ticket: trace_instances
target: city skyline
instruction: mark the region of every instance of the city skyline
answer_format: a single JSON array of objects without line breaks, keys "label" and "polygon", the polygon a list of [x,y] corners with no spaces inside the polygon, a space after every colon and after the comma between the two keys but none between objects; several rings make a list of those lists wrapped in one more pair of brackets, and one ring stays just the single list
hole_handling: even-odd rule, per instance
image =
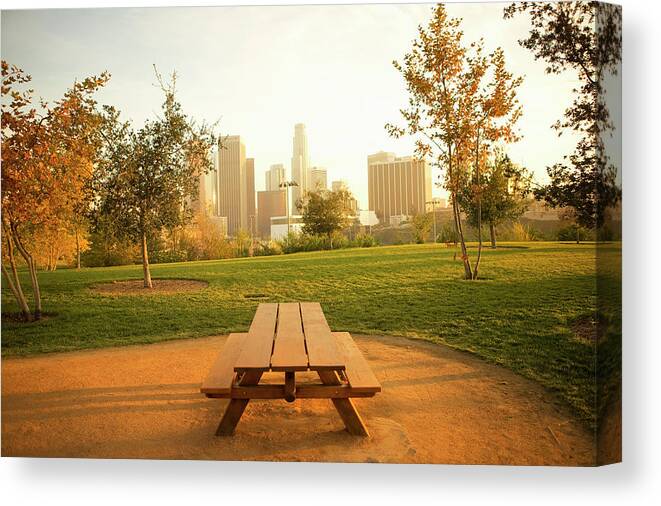
[{"label": "city skyline", "polygon": [[[407,95],[402,77],[392,66],[392,60],[400,60],[409,49],[419,24],[426,24],[431,14],[432,4],[391,5],[161,8],[81,9],[2,12],[2,57],[32,74],[35,92],[49,101],[57,99],[77,79],[108,70],[113,76],[98,98],[101,104],[112,104],[137,125],[157,114],[162,97],[155,83],[152,63],[164,74],[177,70],[179,96],[185,111],[199,121],[218,122],[220,135],[241,134],[255,160],[255,190],[264,190],[264,173],[271,164],[290,162],[292,155],[291,125],[304,122],[310,142],[308,155],[312,164],[328,168],[331,179],[345,179],[364,208],[367,202],[366,156],[381,150],[407,155],[415,151],[412,138],[389,138],[383,125],[387,122],[400,122],[399,109],[406,105]],[[534,171],[537,180],[545,180],[545,167],[561,161],[572,150],[576,139],[570,134],[560,137],[549,127],[563,115],[578,79],[572,74],[546,75],[542,64],[516,42],[530,30],[526,18],[502,20],[502,4],[448,4],[449,15],[462,17],[466,43],[488,34],[484,41],[487,51],[502,45],[511,71],[525,77],[519,95],[524,111],[519,127],[523,140],[507,149],[512,159]],[[620,108],[613,107],[615,123],[619,123]],[[434,184],[433,196],[445,196]],[[433,181],[437,182],[438,172],[433,168]],[[612,95],[617,101],[618,87]]]}]

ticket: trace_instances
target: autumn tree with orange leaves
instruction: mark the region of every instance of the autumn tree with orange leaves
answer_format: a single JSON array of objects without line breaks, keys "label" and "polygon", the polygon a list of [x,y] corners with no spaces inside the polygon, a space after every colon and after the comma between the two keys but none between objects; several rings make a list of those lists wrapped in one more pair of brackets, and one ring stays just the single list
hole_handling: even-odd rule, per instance
[{"label": "autumn tree with orange leaves", "polygon": [[477,279],[482,247],[481,227],[478,227],[478,252],[475,266],[471,265],[467,250],[458,195],[468,184],[479,209],[482,191],[479,181],[483,179],[480,174],[490,152],[498,144],[517,140],[514,127],[522,112],[516,98],[516,91],[522,82],[506,70],[504,53],[500,48],[490,54],[485,54],[482,41],[464,45],[460,19],[449,17],[443,5],[434,7],[432,18],[427,27],[419,26],[417,38],[401,62],[395,61],[394,66],[403,75],[409,95],[409,106],[401,111],[405,126],[387,124],[386,129],[392,137],[413,136],[416,141],[416,155],[422,159],[427,159],[444,173],[443,187],[450,193],[455,227],[459,239],[465,279]]},{"label": "autumn tree with orange leaves", "polygon": [[[91,197],[90,186],[98,143],[98,131],[101,121],[93,94],[108,81],[109,75],[105,73],[75,83],[65,94],[63,98],[50,105],[42,100],[36,103],[32,90],[27,88],[32,78],[19,68],[2,61],[2,227],[4,248],[2,271],[25,319],[40,319],[42,314],[41,296],[34,248],[59,229],[69,229],[83,212]],[[17,267],[17,254],[21,256],[27,266],[33,293],[34,311],[30,311],[20,280]]]}]

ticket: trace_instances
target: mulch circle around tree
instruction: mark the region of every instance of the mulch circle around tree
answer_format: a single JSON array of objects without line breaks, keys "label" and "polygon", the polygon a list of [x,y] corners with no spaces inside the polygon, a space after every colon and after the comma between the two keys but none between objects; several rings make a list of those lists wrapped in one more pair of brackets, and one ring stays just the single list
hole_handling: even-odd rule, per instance
[{"label": "mulch circle around tree", "polygon": [[117,296],[134,295],[155,295],[172,294],[201,291],[209,285],[206,281],[187,279],[152,279],[153,289],[145,288],[143,279],[136,279],[132,280],[123,280],[96,284],[90,287],[94,291],[101,294]]}]

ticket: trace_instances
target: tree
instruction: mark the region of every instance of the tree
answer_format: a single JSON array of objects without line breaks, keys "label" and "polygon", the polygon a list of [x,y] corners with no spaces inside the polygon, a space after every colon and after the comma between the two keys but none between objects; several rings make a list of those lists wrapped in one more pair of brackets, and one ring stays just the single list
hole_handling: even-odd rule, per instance
[{"label": "tree", "polygon": [[413,217],[412,222],[415,238],[416,243],[420,244],[424,243],[425,239],[429,232],[432,226],[433,222],[433,215],[430,213],[421,213],[423,214],[418,214]]},{"label": "tree", "polygon": [[109,74],[105,73],[75,83],[62,98],[51,105],[42,100],[38,103],[39,113],[33,99],[33,90],[24,88],[32,79],[20,69],[2,60],[2,231],[7,246],[6,256],[11,268],[11,272],[3,265],[3,272],[25,319],[29,319],[30,311],[17,273],[15,251],[19,252],[27,266],[33,291],[34,305],[33,317],[36,321],[41,318],[42,308],[34,246],[68,224],[75,209],[80,207],[88,196],[84,189],[91,177],[97,148],[96,137],[99,130],[100,121],[93,94],[109,80]]},{"label": "tree", "polygon": [[612,134],[614,127],[605,99],[604,79],[609,74],[616,75],[621,61],[621,10],[620,6],[591,1],[587,2],[524,2],[511,4],[504,11],[505,19],[527,12],[532,26],[527,38],[520,41],[521,46],[533,52],[535,58],[546,61],[546,73],[557,74],[567,70],[576,71],[581,85],[574,91],[576,98],[566,110],[563,118],[553,125],[559,136],[566,130],[574,131],[581,136],[572,154],[564,157],[564,161],[547,168],[551,183],[536,190],[535,195],[554,207],[571,207],[578,225],[601,228],[608,208],[617,204],[621,197],[621,192],[616,183],[617,170],[605,152],[605,137]]},{"label": "tree", "polygon": [[[472,136],[474,137],[473,178],[472,190],[477,210],[476,215],[476,222],[478,237],[478,250],[477,257],[473,270],[473,278],[477,280],[482,250],[482,213],[484,186],[482,182],[482,168],[497,143],[511,143],[519,139],[513,128],[523,112],[515,95],[522,82],[522,77],[515,78],[506,68],[504,53],[501,48],[497,48],[487,59],[476,58],[470,66],[473,77],[472,82],[478,89],[472,107],[473,127]],[[492,73],[483,83],[483,78],[488,72]],[[478,48],[478,55],[481,55],[481,44]]]},{"label": "tree", "polygon": [[157,78],[165,97],[162,107],[163,116],[146,122],[142,128],[134,130],[129,123],[119,121],[119,112],[112,107],[105,107],[103,138],[103,153],[99,174],[95,184],[97,195],[94,212],[95,219],[106,217],[113,227],[113,236],[128,239],[140,245],[142,259],[144,288],[153,288],[149,262],[148,241],[160,235],[164,229],[172,229],[190,222],[193,214],[191,203],[197,198],[200,175],[213,169],[208,153],[216,140],[211,128],[204,125],[199,126],[185,115],[180,104],[176,99],[176,74],[172,75],[171,83],[165,83],[157,71]]},{"label": "tree", "polygon": [[351,210],[350,203],[352,196],[348,190],[344,189],[336,191],[321,190],[309,192],[297,203],[297,207],[301,210],[303,223],[303,233],[311,235],[328,235],[332,249],[332,238],[333,234],[346,228],[351,224]]},{"label": "tree", "polygon": [[[448,18],[444,5],[434,7],[433,16],[427,27],[418,27],[418,38],[413,43],[411,51],[405,55],[402,62],[394,61],[394,66],[404,77],[409,95],[409,107],[400,111],[407,125],[403,128],[387,123],[386,128],[392,137],[400,137],[407,134],[416,138],[416,153],[419,158],[431,158],[432,165],[444,172],[444,186],[450,195],[455,226],[459,240],[465,279],[476,279],[481,255],[481,233],[478,238],[478,255],[474,268],[469,260],[462,223],[458,194],[471,178],[479,182],[481,166],[490,149],[499,141],[510,142],[516,139],[513,128],[521,113],[516,98],[516,90],[522,81],[506,71],[504,54],[501,48],[485,57],[481,41],[464,46],[460,27],[461,19]],[[481,199],[479,185],[472,185],[479,208]]]},{"label": "tree", "polygon": [[[485,170],[481,172],[480,179],[481,196],[479,209],[473,190],[470,186],[463,188],[459,195],[461,207],[465,210],[469,223],[474,227],[478,228],[478,221],[489,224],[491,247],[496,249],[496,227],[504,222],[518,219],[526,210],[528,206],[528,196],[531,192],[532,176],[526,169],[513,163],[509,157],[501,152],[496,152],[492,159],[488,161]],[[481,213],[481,220],[478,220],[478,213]]]}]

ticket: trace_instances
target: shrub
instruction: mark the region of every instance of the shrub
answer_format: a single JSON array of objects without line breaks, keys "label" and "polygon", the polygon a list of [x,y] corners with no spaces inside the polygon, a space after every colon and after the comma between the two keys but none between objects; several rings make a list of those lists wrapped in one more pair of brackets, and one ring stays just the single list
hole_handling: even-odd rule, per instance
[{"label": "shrub", "polygon": [[594,232],[591,230],[580,226],[576,224],[572,224],[558,230],[557,235],[557,241],[573,241],[575,242],[578,238],[579,241],[589,241],[594,239]]},{"label": "shrub", "polygon": [[256,256],[267,256],[280,255],[284,253],[281,247],[277,242],[271,241],[265,241],[257,243],[253,253],[255,257]]},{"label": "shrub", "polygon": [[379,244],[377,240],[372,236],[368,234],[359,234],[353,240],[349,240],[346,236],[338,232],[332,235],[332,240],[326,235],[311,235],[300,233],[291,233],[284,238],[276,242],[281,252],[286,254],[306,251],[315,251],[335,249],[341,249],[351,247],[371,247]]},{"label": "shrub", "polygon": [[458,240],[458,235],[456,231],[454,223],[451,221],[447,221],[440,227],[440,231],[437,233],[436,242],[441,243],[456,243]]},{"label": "shrub", "polygon": [[544,236],[542,232],[534,227],[517,222],[510,223],[511,224],[498,228],[497,233],[498,240],[505,241],[521,242],[538,241],[543,240]]},{"label": "shrub", "polygon": [[351,246],[354,247],[374,247],[379,245],[379,241],[373,236],[369,234],[359,234],[354,237]]}]

